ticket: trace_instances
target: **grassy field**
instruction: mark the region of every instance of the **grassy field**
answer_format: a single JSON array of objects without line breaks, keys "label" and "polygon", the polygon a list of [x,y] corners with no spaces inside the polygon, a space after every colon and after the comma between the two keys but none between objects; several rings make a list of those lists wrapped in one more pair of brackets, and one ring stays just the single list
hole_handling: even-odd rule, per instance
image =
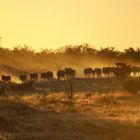
[{"label": "grassy field", "polygon": [[17,92],[0,96],[0,140],[92,140],[96,139],[101,140],[140,140],[140,97],[135,95],[135,96],[128,93],[119,92],[113,93],[100,93],[79,92],[75,93],[73,97],[69,98],[66,93],[55,93],[41,94],[37,92],[32,92],[29,94],[20,94]]},{"label": "grassy field", "polygon": [[92,79],[84,78],[76,78],[70,81],[56,80],[57,79],[50,81],[38,81],[40,82],[36,83],[36,87],[47,89],[48,92],[68,92],[69,90],[69,84],[71,83],[73,87],[73,91],[76,92],[98,92],[102,93],[109,92],[123,91],[122,85],[121,82],[119,82],[116,78],[112,77],[113,78],[99,78],[101,79],[95,78],[90,78]]}]

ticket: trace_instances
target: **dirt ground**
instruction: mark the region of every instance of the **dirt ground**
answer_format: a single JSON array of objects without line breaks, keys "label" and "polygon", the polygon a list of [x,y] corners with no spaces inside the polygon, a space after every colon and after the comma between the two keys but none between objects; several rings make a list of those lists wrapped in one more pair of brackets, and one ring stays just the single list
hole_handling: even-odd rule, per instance
[{"label": "dirt ground", "polygon": [[73,98],[69,98],[65,93],[55,93],[45,94],[35,93],[20,95],[16,93],[5,95],[0,96],[0,140],[113,140],[140,140],[140,97],[132,95],[128,93],[110,93],[106,94],[84,93],[80,92],[75,94]]}]

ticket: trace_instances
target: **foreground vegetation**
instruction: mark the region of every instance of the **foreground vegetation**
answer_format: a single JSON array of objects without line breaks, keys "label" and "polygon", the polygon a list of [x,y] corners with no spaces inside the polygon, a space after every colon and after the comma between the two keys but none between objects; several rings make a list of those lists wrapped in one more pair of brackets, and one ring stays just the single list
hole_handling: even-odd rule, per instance
[{"label": "foreground vegetation", "polygon": [[140,136],[140,99],[139,95],[134,95],[127,93],[105,93],[100,94],[89,92],[91,93],[75,93],[73,97],[69,98],[67,94],[63,93],[57,93],[39,94],[41,93],[20,94],[15,92],[13,93],[7,94],[0,96],[0,140],[28,140],[32,139],[37,140],[47,140],[45,139],[54,140],[54,139],[61,140],[74,140],[72,139],[81,140],[91,140],[96,139],[100,140],[104,139],[109,140],[109,139],[130,140],[139,140]]}]

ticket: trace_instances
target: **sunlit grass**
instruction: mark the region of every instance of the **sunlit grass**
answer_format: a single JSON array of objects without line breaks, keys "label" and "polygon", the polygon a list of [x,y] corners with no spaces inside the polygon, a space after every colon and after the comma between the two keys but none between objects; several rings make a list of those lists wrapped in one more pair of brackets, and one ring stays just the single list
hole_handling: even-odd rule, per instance
[{"label": "sunlit grass", "polygon": [[123,120],[128,118],[129,116],[129,119],[133,120],[137,118],[139,119],[140,113],[140,100],[138,96],[135,96],[128,93],[108,93],[103,94],[81,93],[75,93],[73,97],[70,99],[67,94],[63,93],[51,93],[46,95],[42,94],[38,94],[22,95],[10,95],[5,97],[5,96],[0,97],[0,102],[5,104],[7,103],[8,104],[13,103],[11,104],[17,103],[24,104],[31,107],[44,112],[61,112],[59,113],[68,112],[91,113],[95,113],[94,114],[99,117],[109,118],[113,118]]},{"label": "sunlit grass", "polygon": [[[49,136],[55,139],[59,136],[61,140],[62,140],[62,136],[66,138],[72,139],[76,137],[82,138],[83,137],[87,137],[88,140],[91,135],[97,136],[101,137],[103,135],[103,139],[111,139],[113,135],[118,135],[118,132],[123,135],[122,139],[124,137],[129,138],[129,134],[135,134],[138,139],[137,132],[132,129],[138,130],[140,123],[140,97],[127,93],[84,93],[80,92],[78,93],[74,93],[74,95],[71,99],[66,93],[56,93],[42,94],[36,93],[20,95],[21,94],[11,94],[3,96],[0,96],[0,139],[4,140],[15,139],[13,138],[21,139],[36,138],[40,139],[44,139]],[[127,132],[132,126],[131,132],[124,133],[127,129]],[[95,135],[94,131],[99,133]],[[110,134],[111,138],[107,138]],[[109,135],[104,135],[106,133]],[[70,136],[73,134],[73,137]]]}]

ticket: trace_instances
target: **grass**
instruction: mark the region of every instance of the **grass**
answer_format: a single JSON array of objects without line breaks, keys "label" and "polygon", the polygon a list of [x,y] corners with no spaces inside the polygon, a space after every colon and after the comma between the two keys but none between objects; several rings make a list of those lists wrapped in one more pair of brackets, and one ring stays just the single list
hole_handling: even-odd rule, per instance
[{"label": "grass", "polygon": [[35,140],[74,140],[72,139],[81,140],[103,139],[107,140],[114,139],[127,140],[136,139],[140,139],[140,97],[132,95],[128,93],[104,93],[100,94],[90,93],[84,93],[80,92],[75,94],[70,100],[67,95],[63,93],[57,93],[41,94],[37,93],[25,94],[21,95],[17,93],[18,94],[10,94],[6,96],[0,96],[0,140]]}]

